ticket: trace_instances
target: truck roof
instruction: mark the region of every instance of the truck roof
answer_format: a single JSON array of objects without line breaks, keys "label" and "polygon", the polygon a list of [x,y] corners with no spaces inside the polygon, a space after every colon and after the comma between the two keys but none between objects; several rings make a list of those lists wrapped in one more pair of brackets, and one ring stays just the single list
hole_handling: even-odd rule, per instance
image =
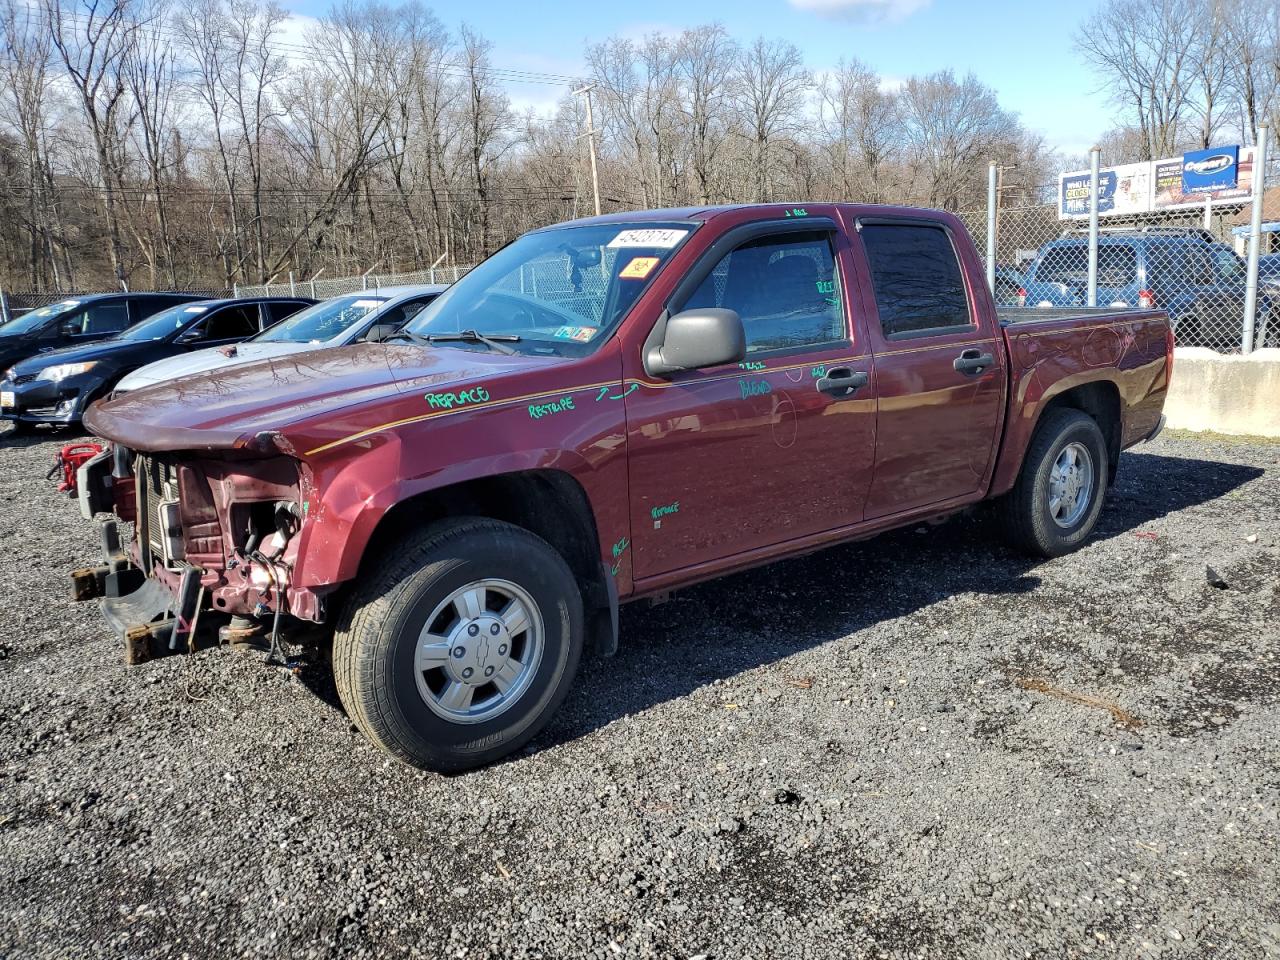
[{"label": "truck roof", "polygon": [[706,221],[718,216],[741,211],[757,210],[762,214],[773,211],[780,211],[809,206],[834,206],[852,210],[860,214],[879,213],[917,217],[928,216],[950,217],[945,212],[912,207],[832,201],[791,201],[768,203],[743,203],[625,211],[575,219],[548,226],[540,229],[549,230],[572,226],[614,223],[630,223],[648,221],[676,221],[683,220]]}]

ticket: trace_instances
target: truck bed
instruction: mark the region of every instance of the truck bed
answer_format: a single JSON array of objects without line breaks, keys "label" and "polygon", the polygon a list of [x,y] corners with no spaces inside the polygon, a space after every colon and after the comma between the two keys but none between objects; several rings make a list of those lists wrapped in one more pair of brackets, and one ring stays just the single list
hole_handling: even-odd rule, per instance
[{"label": "truck bed", "polygon": [[1124,307],[1083,307],[1079,306],[1065,307],[1020,307],[996,307],[997,317],[1002,326],[1049,321],[1049,320],[1082,319],[1131,313],[1145,313],[1150,311],[1146,308]]}]

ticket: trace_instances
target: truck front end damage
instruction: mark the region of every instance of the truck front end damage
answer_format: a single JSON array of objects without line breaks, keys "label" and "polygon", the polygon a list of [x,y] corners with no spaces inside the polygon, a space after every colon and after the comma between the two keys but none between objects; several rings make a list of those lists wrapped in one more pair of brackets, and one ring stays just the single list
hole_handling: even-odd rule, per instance
[{"label": "truck front end damage", "polygon": [[[282,617],[318,622],[324,619],[324,593],[293,585],[301,529],[311,477],[308,466],[289,456],[244,457],[239,450],[225,456],[177,453],[135,453],[117,444],[81,467],[77,481],[82,512],[89,518],[107,510],[115,516],[102,522],[102,564],[73,572],[73,597],[79,600],[99,598],[104,617],[126,644],[127,658],[134,663],[166,651],[186,650],[195,646],[198,627],[220,624],[246,633],[268,626],[274,636]],[[132,527],[123,541],[121,524]]]}]

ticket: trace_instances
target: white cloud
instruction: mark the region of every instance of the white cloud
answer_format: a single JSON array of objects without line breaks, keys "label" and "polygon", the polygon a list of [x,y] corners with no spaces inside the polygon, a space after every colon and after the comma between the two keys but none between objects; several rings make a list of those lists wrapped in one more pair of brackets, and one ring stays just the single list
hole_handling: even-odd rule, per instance
[{"label": "white cloud", "polygon": [[929,5],[932,0],[788,0],[797,9],[833,19],[842,19],[860,23],[899,22]]}]

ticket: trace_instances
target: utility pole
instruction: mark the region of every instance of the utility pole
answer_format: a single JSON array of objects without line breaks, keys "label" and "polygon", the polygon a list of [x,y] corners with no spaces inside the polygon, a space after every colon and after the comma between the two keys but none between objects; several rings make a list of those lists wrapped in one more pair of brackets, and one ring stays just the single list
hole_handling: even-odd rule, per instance
[{"label": "utility pole", "polygon": [[576,95],[583,95],[585,99],[587,126],[587,131],[578,138],[584,136],[588,138],[595,215],[599,216],[601,212],[597,164],[597,158],[590,92],[595,88],[593,83],[572,92]]}]

